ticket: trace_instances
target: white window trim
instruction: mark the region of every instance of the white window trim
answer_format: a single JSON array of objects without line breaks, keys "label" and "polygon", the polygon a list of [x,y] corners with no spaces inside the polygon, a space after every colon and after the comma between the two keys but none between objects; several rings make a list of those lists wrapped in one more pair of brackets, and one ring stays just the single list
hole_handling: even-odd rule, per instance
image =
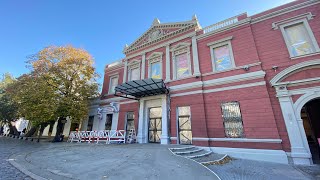
[{"label": "white window trim", "polygon": [[151,75],[152,66],[150,66],[154,63],[158,63],[159,61],[160,65],[160,79],[163,79],[162,66],[162,59],[163,55],[162,57],[163,53],[161,52],[156,52],[152,53],[147,59],[148,63],[148,78],[151,78],[152,74]]},{"label": "white window trim", "polygon": [[[173,76],[173,80],[177,80],[184,79],[188,77],[192,76],[191,61],[190,53],[190,49],[191,43],[187,43],[183,42],[178,44],[171,49],[172,54],[172,58]],[[177,73],[176,56],[184,53],[187,53],[187,64],[188,62],[189,75],[183,77],[177,78]]]},{"label": "white window trim", "polygon": [[109,95],[114,93],[113,91],[112,93],[111,86],[112,88],[111,83],[112,83],[111,79],[116,78],[118,79],[117,82],[117,86],[119,84],[119,74],[113,74],[115,75],[110,75],[109,78],[109,88],[108,93]]},{"label": "white window trim", "polygon": [[318,44],[316,40],[309,24],[306,17],[303,19],[297,20],[283,24],[279,25],[279,27],[283,36],[284,40],[288,50],[290,57],[290,58],[295,59],[300,56],[294,56],[291,51],[291,47],[290,44],[289,39],[284,29],[285,28],[288,26],[289,26],[301,23],[303,24],[307,31],[312,44],[315,50],[315,52],[307,54],[301,55],[302,56],[300,57],[305,57],[307,55],[311,55],[317,53],[319,53],[320,51]]},{"label": "white window trim", "polygon": [[139,81],[141,78],[141,66],[140,68],[141,64],[141,60],[133,60],[129,62],[128,65],[128,81],[131,81],[131,73],[132,69],[134,69],[138,68],[139,72]]},{"label": "white window trim", "polygon": [[[214,60],[215,62],[214,51],[212,51],[216,48],[221,47],[227,45],[228,45],[229,52],[231,63],[231,67],[227,69],[231,69],[236,67],[234,59],[233,51],[231,41],[233,37],[231,36],[230,36],[217,41],[212,42],[207,44],[207,46],[209,46],[211,56],[212,70],[214,72],[221,72],[217,70],[216,71],[215,66],[216,66]],[[227,71],[225,70],[220,70],[223,71]]]}]

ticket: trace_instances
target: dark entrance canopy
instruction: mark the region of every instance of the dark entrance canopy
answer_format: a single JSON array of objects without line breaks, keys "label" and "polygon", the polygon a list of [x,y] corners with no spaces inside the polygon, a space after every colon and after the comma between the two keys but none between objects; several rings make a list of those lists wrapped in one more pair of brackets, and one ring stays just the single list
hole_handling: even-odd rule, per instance
[{"label": "dark entrance canopy", "polygon": [[139,98],[144,97],[157,95],[162,94],[167,94],[169,91],[166,86],[162,79],[156,79],[148,78],[150,79],[136,80],[130,81],[122,84],[115,87],[115,94],[113,95],[117,96],[132,99],[139,100]]}]

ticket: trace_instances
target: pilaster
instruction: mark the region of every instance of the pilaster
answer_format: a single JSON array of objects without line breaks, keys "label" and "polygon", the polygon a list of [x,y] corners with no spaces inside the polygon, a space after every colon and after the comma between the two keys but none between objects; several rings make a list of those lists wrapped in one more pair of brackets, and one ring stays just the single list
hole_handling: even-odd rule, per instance
[{"label": "pilaster", "polygon": [[192,46],[193,60],[194,74],[192,75],[200,75],[200,70],[199,66],[198,53],[197,43],[196,36],[193,36],[192,39]]},{"label": "pilaster", "polygon": [[168,44],[166,47],[166,75],[165,82],[167,82],[171,80],[170,77],[170,48]]}]

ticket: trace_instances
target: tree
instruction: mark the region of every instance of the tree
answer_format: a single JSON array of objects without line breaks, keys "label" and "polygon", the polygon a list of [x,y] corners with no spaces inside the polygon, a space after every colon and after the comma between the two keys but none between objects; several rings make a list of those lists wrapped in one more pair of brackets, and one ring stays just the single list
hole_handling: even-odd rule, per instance
[{"label": "tree", "polygon": [[56,104],[55,105],[55,111],[54,116],[58,118],[57,132],[55,138],[56,141],[62,132],[62,128],[63,126],[62,121],[68,117],[73,121],[78,121],[85,118],[87,116],[88,110],[89,99],[98,95],[98,85],[96,82],[97,75],[93,66],[93,58],[88,52],[82,49],[78,49],[71,46],[62,46],[60,47],[54,46],[45,48],[30,58],[28,62],[31,66],[32,71],[37,77],[41,77],[48,87],[52,88],[54,96]]},{"label": "tree", "polygon": [[57,102],[56,101],[55,92],[53,88],[47,85],[43,78],[34,73],[26,74],[21,76],[13,83],[8,87],[8,93],[12,100],[17,106],[18,113],[20,117],[23,117],[27,119],[32,123],[33,127],[30,131],[26,136],[33,135],[36,130],[40,127],[40,131],[39,135],[41,135],[44,129],[48,124],[51,120],[52,122],[55,118],[56,106]]},{"label": "tree", "polygon": [[[15,80],[13,76],[9,73],[5,73],[4,75],[3,73],[3,77],[0,82],[0,123],[1,121],[5,123],[10,122],[17,118],[17,108],[16,104],[12,100],[9,95],[7,91],[9,86],[13,83],[15,82]],[[10,131],[12,133],[17,134],[17,131],[11,125],[11,123],[9,123]]]}]

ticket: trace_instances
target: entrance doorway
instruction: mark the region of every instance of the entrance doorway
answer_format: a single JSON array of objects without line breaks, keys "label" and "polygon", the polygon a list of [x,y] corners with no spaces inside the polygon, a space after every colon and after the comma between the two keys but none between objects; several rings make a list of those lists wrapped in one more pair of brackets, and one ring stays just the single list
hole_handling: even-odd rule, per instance
[{"label": "entrance doorway", "polygon": [[162,108],[160,107],[149,108],[149,130],[148,135],[150,144],[151,143],[160,143],[160,139],[162,132]]},{"label": "entrance doorway", "polygon": [[111,130],[112,124],[112,122],[113,114],[108,114],[106,115],[105,130]]},{"label": "entrance doorway", "polygon": [[134,129],[135,131],[134,120],[134,112],[127,112],[127,115],[126,120],[127,120],[126,125],[126,136],[127,138],[130,132],[130,130]]},{"label": "entrance doorway", "polygon": [[312,159],[314,164],[320,164],[320,146],[319,148],[320,139],[320,98],[318,98],[310,101],[304,105],[301,111],[301,118],[303,121],[304,128],[311,154],[312,154]]}]

